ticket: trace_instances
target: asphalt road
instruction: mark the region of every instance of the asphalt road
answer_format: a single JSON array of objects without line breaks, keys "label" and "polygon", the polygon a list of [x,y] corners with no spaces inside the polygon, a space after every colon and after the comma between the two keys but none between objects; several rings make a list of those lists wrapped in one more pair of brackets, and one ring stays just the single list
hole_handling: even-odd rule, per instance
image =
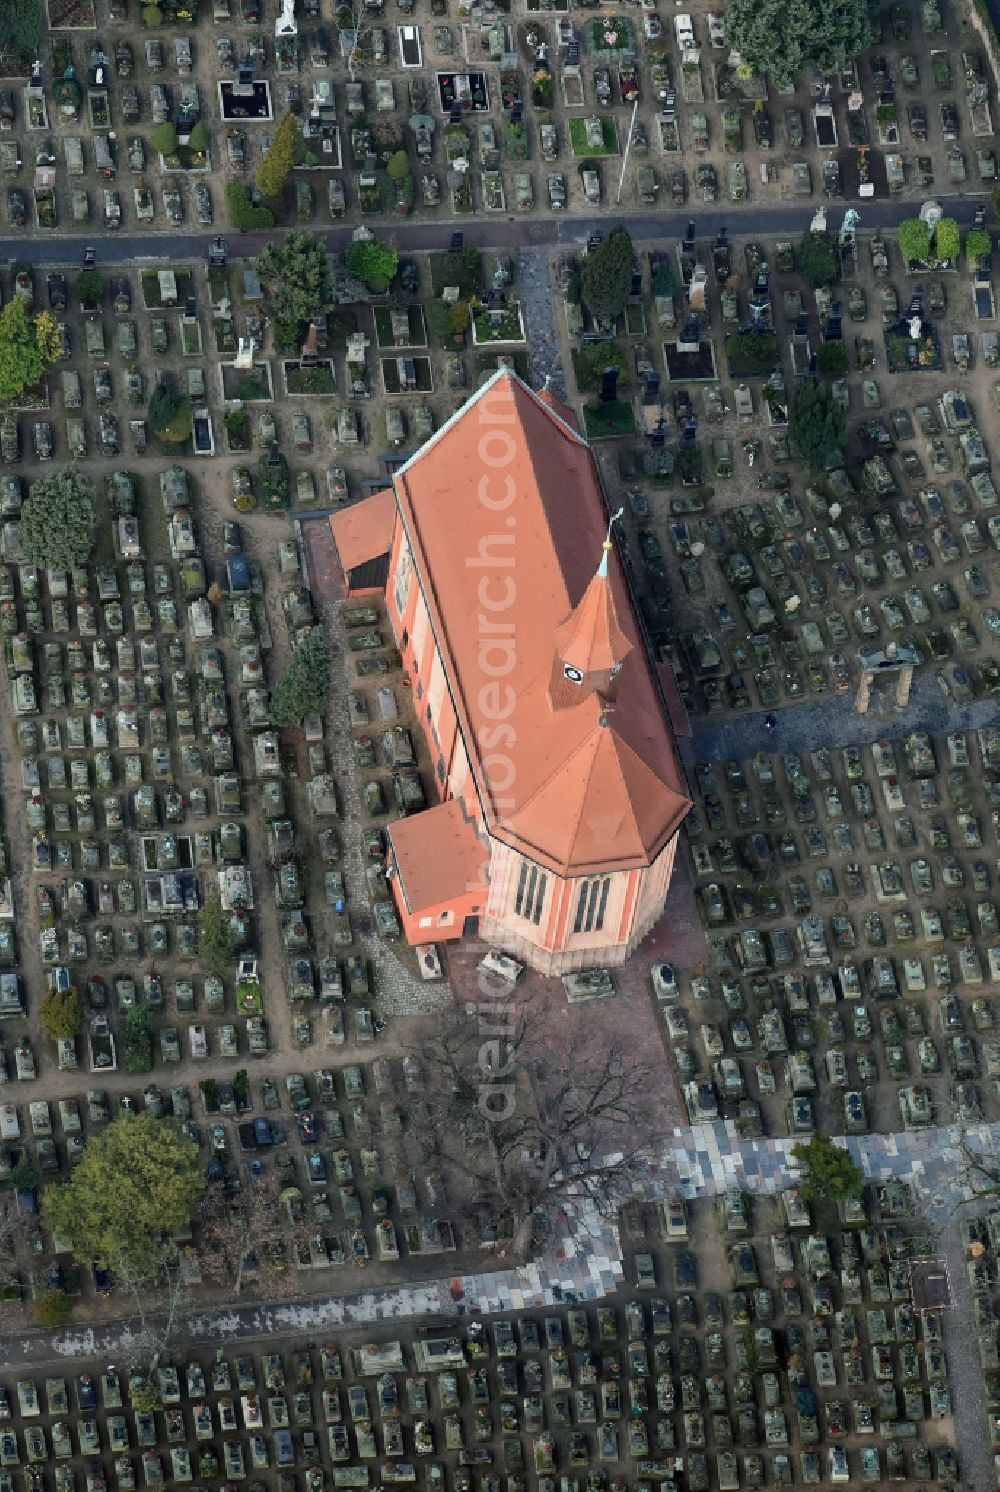
[{"label": "asphalt road", "polygon": [[[666,212],[654,216],[606,215],[593,221],[576,217],[517,218],[398,223],[383,229],[401,252],[447,248],[452,229],[462,229],[466,245],[484,249],[583,244],[592,231],[605,231],[613,222],[623,221],[637,242],[680,237],[693,218],[699,237],[713,236],[724,226],[737,235],[789,233],[798,236],[808,228],[813,209],[810,204],[793,205],[735,204],[708,209],[693,201],[682,212]],[[204,258],[217,235],[214,231],[191,233],[129,235],[89,234],[0,238],[0,261],[26,259],[36,265],[81,264],[85,247],[95,247],[98,264],[112,265]],[[861,230],[895,227],[919,209],[915,201],[888,198],[859,204]],[[284,230],[263,234],[224,234],[233,258],[251,258]],[[985,194],[939,199],[945,213],[968,225]],[[350,243],[353,226],[325,231],[330,250],[341,251]],[[831,228],[837,228],[849,203],[826,203]]]}]

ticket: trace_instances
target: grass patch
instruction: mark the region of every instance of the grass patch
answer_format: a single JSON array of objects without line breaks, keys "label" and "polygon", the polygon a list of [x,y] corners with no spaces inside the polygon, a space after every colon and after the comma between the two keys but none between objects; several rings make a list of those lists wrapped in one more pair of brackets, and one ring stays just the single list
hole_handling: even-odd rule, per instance
[{"label": "grass patch", "polygon": [[431,253],[430,260],[433,294],[437,297],[441,297],[446,286],[457,286],[463,298],[467,298],[483,290],[483,273],[482,256],[477,249],[471,248],[458,252]]},{"label": "grass patch", "polygon": [[358,330],[358,318],[356,312],[343,308],[338,308],[327,314],[327,327],[328,345],[340,349],[345,349],[350,336]]},{"label": "grass patch", "polygon": [[515,349],[499,354],[486,350],[476,352],[476,366],[477,372],[493,373],[499,365],[501,355],[505,362],[511,364],[519,377],[526,381],[530,381],[530,365],[528,353],[523,349]]},{"label": "grass patch", "polygon": [[620,400],[608,401],[610,402],[586,405],[583,410],[586,435],[592,439],[634,435],[636,431],[635,417],[631,404]]},{"label": "grass patch", "polygon": [[252,370],[239,369],[230,364],[222,364],[223,393],[225,400],[239,400],[243,402],[270,402],[273,398],[273,389],[270,363],[264,362],[255,364]]},{"label": "grass patch", "polygon": [[386,357],[381,360],[382,373],[384,385],[387,394],[394,395],[404,392],[409,393],[428,393],[433,391],[433,384],[430,359],[426,357],[418,357],[413,359],[417,388],[404,390],[400,384],[396,360],[390,357]]},{"label": "grass patch", "polygon": [[235,354],[237,347],[235,327],[233,320],[228,316],[213,317],[213,332],[217,351],[221,354]]},{"label": "grass patch", "polygon": [[[165,308],[160,296],[158,272],[154,270],[146,270],[142,272],[141,279],[144,303],[147,310]],[[181,305],[195,293],[192,272],[187,269],[175,268],[173,272],[175,277],[177,292],[177,306]]]},{"label": "grass patch", "polygon": [[570,139],[574,155],[578,157],[604,157],[618,154],[618,138],[615,120],[610,116],[599,116],[602,136],[602,146],[593,146],[588,143],[585,119],[581,117],[571,118],[569,122]]},{"label": "grass patch", "polygon": [[491,342],[519,342],[524,340],[524,336],[518,307],[516,305],[504,312],[499,324],[494,324],[490,311],[484,311],[477,313],[474,319],[476,344],[485,344]]},{"label": "grass patch", "polygon": [[620,386],[628,382],[626,360],[622,349],[614,342],[587,343],[582,347],[572,349],[571,355],[577,387],[580,392],[587,392],[599,388],[605,367],[614,367],[618,370]]},{"label": "grass patch", "polygon": [[186,144],[178,144],[176,150],[168,155],[163,157],[164,165],[168,171],[206,171],[210,164],[207,156],[191,150],[190,146]]},{"label": "grass patch", "polygon": [[252,441],[250,419],[245,410],[228,412],[224,417],[224,426],[230,451],[241,452],[250,450]]},{"label": "grass patch", "polygon": [[632,29],[630,21],[622,16],[593,18],[589,24],[591,45],[595,52],[622,52],[632,45]]},{"label": "grass patch", "polygon": [[[427,335],[421,308],[416,305],[408,305],[406,309],[409,330],[408,341],[404,345],[408,347],[417,346],[427,346]],[[392,311],[388,306],[375,306],[374,317],[377,342],[379,347],[389,349],[396,345],[393,340],[391,324]]]},{"label": "grass patch", "polygon": [[336,378],[333,364],[329,360],[309,366],[298,364],[285,364],[285,381],[288,394],[313,395],[328,395],[336,393]]},{"label": "grass patch", "polygon": [[192,322],[182,317],[181,322],[181,335],[184,355],[190,357],[200,356],[202,352],[202,336],[200,324],[196,321]]},{"label": "grass patch", "polygon": [[630,336],[637,336],[644,335],[646,331],[645,314],[641,303],[629,302],[625,308],[625,314],[626,334]]},{"label": "grass patch", "polygon": [[224,269],[218,266],[213,266],[208,272],[208,283],[213,305],[217,304],[224,299],[232,299],[230,276],[228,267]]},{"label": "grass patch", "polygon": [[689,486],[697,485],[701,482],[703,473],[703,460],[701,448],[697,446],[683,446],[678,452],[677,461],[683,484]]}]

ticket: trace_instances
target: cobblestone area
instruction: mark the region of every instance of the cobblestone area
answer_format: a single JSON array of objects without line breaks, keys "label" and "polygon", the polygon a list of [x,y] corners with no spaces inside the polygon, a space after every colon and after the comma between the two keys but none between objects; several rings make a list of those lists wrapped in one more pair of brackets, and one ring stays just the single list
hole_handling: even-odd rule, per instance
[{"label": "cobblestone area", "polygon": [[538,386],[549,376],[556,392],[565,397],[565,377],[562,364],[560,337],[555,316],[555,292],[551,282],[549,252],[543,249],[521,250],[518,256],[518,284],[522,305],[522,311],[530,349],[533,380]]},{"label": "cobblestone area", "polygon": [[344,814],[341,829],[344,854],[344,872],[351,904],[366,908],[359,941],[374,970],[382,1015],[421,1015],[449,1004],[452,996],[446,984],[427,983],[414,976],[390,948],[371,931],[370,904],[362,839],[363,816],[352,749],[352,736],[347,707],[347,658],[346,631],[338,602],[343,598],[343,580],[329,524],[325,517],[311,518],[297,526],[308,558],[309,574],[315,593],[325,599],[323,610],[338,673],[338,686],[332,692],[327,726],[334,771],[342,790]]}]

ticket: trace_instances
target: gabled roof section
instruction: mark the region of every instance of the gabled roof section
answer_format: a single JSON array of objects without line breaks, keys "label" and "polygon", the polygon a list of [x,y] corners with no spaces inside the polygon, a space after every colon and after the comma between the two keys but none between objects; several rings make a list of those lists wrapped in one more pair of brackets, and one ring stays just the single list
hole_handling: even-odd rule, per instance
[{"label": "gabled roof section", "polygon": [[[594,576],[594,562],[607,538],[608,515],[593,454],[584,438],[544,399],[506,369],[496,374],[392,477],[399,510],[489,830],[534,858],[572,876],[606,865],[645,865],[666,845],[690,806],[671,731],[618,558],[606,549],[603,575]],[[601,724],[609,709],[597,686],[556,710],[549,693],[558,633],[565,642],[596,660],[620,662],[611,727]]]},{"label": "gabled roof section", "polygon": [[390,549],[397,508],[394,494],[391,488],[386,488],[331,515],[330,524],[345,575],[388,553]]},{"label": "gabled roof section", "polygon": [[554,422],[567,434],[575,438],[581,446],[587,447],[572,418],[572,413],[563,406],[556,408],[558,401],[534,392],[506,369],[499,368],[480,387],[395,473],[396,479],[405,477],[446,438],[451,436],[452,430],[466,422],[477,405],[488,399],[497,386],[513,381],[523,390],[539,409],[546,411]]},{"label": "gabled roof section", "polygon": [[486,874],[489,853],[477,837],[474,825],[466,819],[460,800],[451,799],[417,814],[401,818],[388,827],[388,834],[406,907],[414,914],[475,894],[485,896],[488,889]]},{"label": "gabled roof section", "polygon": [[573,430],[579,432],[580,427],[575,413],[569,405],[565,404],[553,390],[546,386],[537,392],[536,396],[539,402],[548,406],[559,419]]}]

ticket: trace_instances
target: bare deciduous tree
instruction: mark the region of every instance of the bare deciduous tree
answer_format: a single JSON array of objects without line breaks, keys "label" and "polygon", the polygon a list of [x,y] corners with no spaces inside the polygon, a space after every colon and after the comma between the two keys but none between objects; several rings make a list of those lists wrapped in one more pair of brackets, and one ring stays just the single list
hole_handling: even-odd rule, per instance
[{"label": "bare deciduous tree", "polygon": [[249,1278],[262,1296],[273,1298],[293,1293],[296,1287],[295,1255],[299,1246],[307,1243],[308,1233],[304,1225],[291,1218],[281,1199],[281,1189],[275,1176],[268,1173],[250,1181],[235,1198],[230,1198],[218,1183],[209,1187],[202,1202],[200,1265],[205,1273],[225,1284],[234,1295],[240,1295]]},{"label": "bare deciduous tree", "polygon": [[458,1171],[472,1182],[472,1201],[490,1201],[509,1214],[514,1251],[521,1256],[534,1238],[544,1238],[559,1214],[586,1200],[613,1211],[634,1191],[636,1180],[659,1129],[654,1065],[632,1055],[620,1043],[597,1040],[582,1022],[563,1040],[545,1011],[520,1011],[502,1030],[455,1010],[422,1047],[428,1093],[418,1123],[410,1126],[424,1143],[427,1160]]},{"label": "bare deciduous tree", "polygon": [[0,1283],[7,1284],[17,1279],[18,1265],[28,1244],[30,1232],[25,1214],[21,1213],[14,1190],[5,1189],[0,1195]]},{"label": "bare deciduous tree", "polygon": [[152,1393],[156,1394],[154,1375],[161,1361],[168,1357],[185,1312],[191,1301],[190,1289],[182,1265],[181,1250],[175,1248],[168,1251],[157,1274],[133,1273],[126,1258],[119,1259],[113,1269],[114,1280],[131,1296],[138,1328],[132,1332],[128,1347],[128,1363],[131,1374],[144,1377]]},{"label": "bare deciduous tree", "polygon": [[983,1148],[974,1143],[963,1126],[957,1141],[960,1161],[951,1183],[956,1193],[953,1210],[961,1207],[966,1201],[1000,1199],[1000,1155],[995,1150]]},{"label": "bare deciduous tree", "polygon": [[367,45],[372,31],[382,20],[381,13],[368,11],[362,0],[355,0],[355,3],[342,3],[336,6],[335,19],[341,53],[345,59],[350,80],[355,82],[358,71],[368,62]]}]

